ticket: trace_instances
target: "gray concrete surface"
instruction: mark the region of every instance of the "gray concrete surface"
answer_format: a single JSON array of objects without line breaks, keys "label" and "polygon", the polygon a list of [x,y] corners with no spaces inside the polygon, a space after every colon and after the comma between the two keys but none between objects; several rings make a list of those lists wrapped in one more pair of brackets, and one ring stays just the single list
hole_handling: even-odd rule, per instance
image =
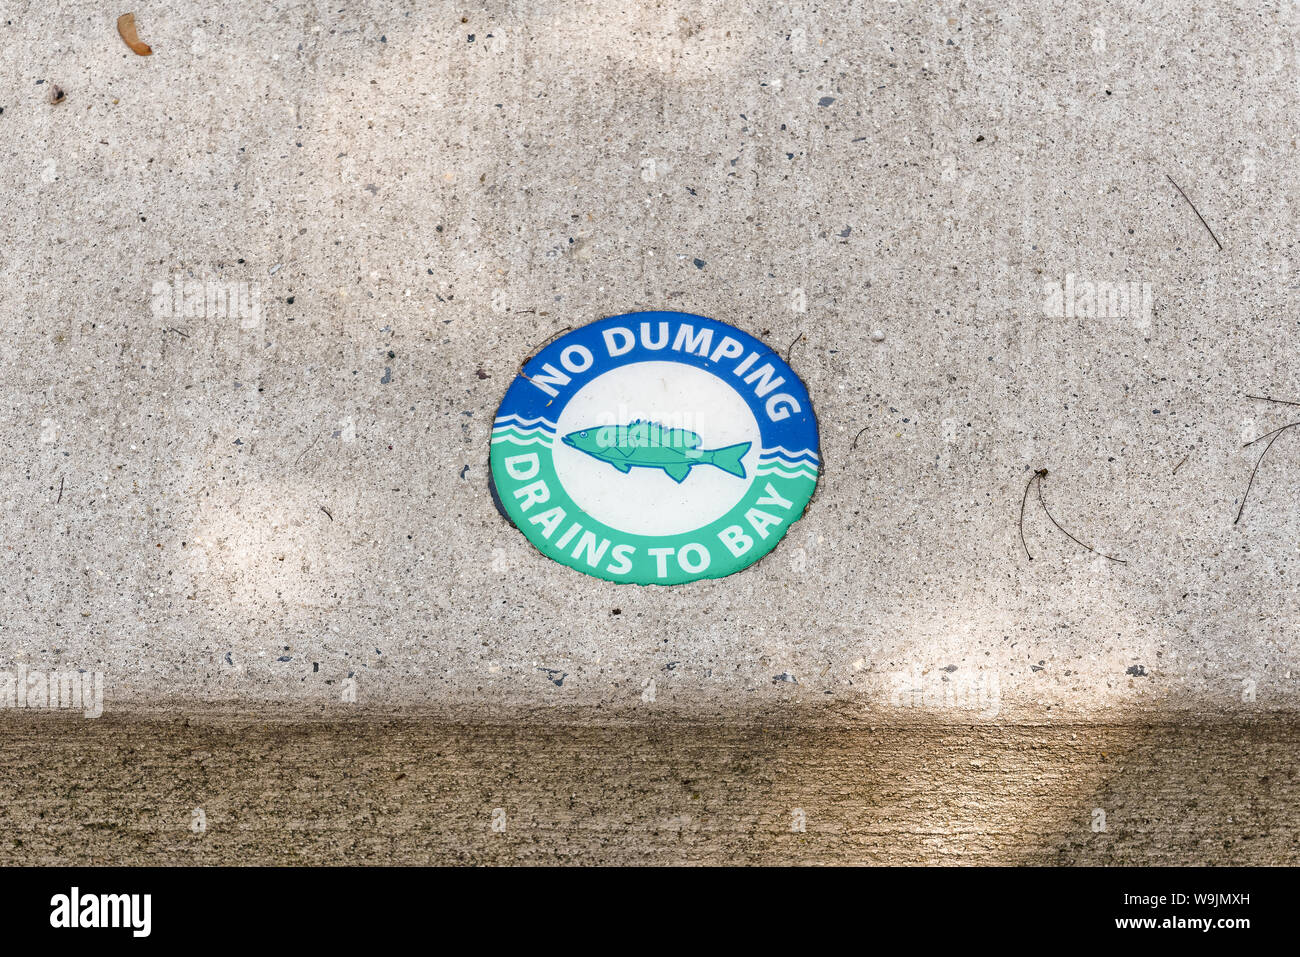
[{"label": "gray concrete surface", "polygon": [[[148,59],[127,50],[102,4],[9,2],[0,21],[0,176],[7,188],[0,228],[0,509],[0,667],[104,672],[107,714],[234,710],[302,717],[363,709],[713,717],[767,710],[907,722],[933,716],[964,722],[1147,720],[1187,713],[1244,717],[1296,708],[1300,435],[1283,434],[1262,466],[1241,524],[1232,524],[1258,447],[1241,446],[1300,411],[1244,398],[1250,392],[1297,399],[1294,224],[1299,16],[1290,4],[941,4],[253,3],[135,6]],[[489,421],[520,360],[559,327],[654,306],[709,314],[785,348],[815,399],[827,464],[813,507],[771,558],[735,577],[666,590],[601,583],[544,560],[492,509],[485,470]],[[1150,314],[1049,316],[1047,283],[1149,283]],[[175,281],[236,283],[250,309],[224,317],[216,302],[168,316],[159,291]],[[1048,468],[1047,505],[1068,530],[1126,565],[1095,557],[1058,533],[1030,499],[1027,560],[1017,529],[1022,494],[1034,468]],[[1223,250],[1166,177],[1183,186]]]}]

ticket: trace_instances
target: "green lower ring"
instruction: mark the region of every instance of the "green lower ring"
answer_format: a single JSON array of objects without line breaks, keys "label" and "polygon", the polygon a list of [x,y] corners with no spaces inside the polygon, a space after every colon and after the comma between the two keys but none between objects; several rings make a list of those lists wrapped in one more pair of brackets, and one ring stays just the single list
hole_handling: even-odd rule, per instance
[{"label": "green lower ring", "polygon": [[[743,499],[721,518],[695,531],[667,536],[649,536],[624,533],[591,518],[572,501],[557,478],[549,448],[517,442],[513,437],[497,433],[491,446],[490,463],[497,494],[510,519],[541,552],[561,564],[609,581],[669,585],[726,576],[741,570],[772,550],[803,512],[816,487],[816,478],[805,473],[789,479],[780,475],[758,475]],[[524,479],[515,479],[505,467],[507,458],[536,455],[537,470]],[[520,506],[528,497],[517,492],[544,481],[549,497],[543,502],[533,502],[525,512]],[[531,463],[516,462],[516,472],[532,473]],[[673,554],[658,556],[650,554],[650,549],[673,548]],[[742,554],[735,555],[722,538],[729,538]],[[728,531],[737,527],[742,538]],[[552,510],[562,509],[562,517]],[[631,552],[618,546],[631,546]]]}]

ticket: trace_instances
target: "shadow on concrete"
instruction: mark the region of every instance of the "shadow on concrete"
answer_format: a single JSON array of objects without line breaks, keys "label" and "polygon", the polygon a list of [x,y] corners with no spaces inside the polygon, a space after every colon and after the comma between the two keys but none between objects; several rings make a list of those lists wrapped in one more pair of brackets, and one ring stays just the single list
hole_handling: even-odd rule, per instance
[{"label": "shadow on concrete", "polygon": [[[6,714],[0,725],[0,860],[7,864],[102,863],[589,863],[914,864],[1283,864],[1300,860],[1300,804],[1296,776],[1300,731],[1280,723],[1132,726],[719,727],[681,723],[652,726],[465,725],[416,720],[281,723],[235,718],[158,720]],[[206,828],[194,830],[200,808]]]}]

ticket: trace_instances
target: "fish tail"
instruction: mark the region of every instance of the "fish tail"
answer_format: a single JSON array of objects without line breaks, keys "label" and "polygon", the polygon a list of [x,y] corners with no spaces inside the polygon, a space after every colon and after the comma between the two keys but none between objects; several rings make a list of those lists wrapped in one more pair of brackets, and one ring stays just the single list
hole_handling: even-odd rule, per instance
[{"label": "fish tail", "polygon": [[710,454],[710,463],[728,473],[741,478],[746,478],[746,471],[742,461],[744,456],[749,450],[752,443],[746,442],[713,450]]}]

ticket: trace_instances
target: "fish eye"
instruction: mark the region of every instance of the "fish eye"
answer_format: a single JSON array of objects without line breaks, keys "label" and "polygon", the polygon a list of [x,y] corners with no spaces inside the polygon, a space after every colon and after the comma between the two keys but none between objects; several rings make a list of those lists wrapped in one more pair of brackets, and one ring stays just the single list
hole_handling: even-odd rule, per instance
[{"label": "fish eye", "polygon": [[588,433],[586,432],[588,431],[583,431],[580,433],[581,437],[586,437]]}]

